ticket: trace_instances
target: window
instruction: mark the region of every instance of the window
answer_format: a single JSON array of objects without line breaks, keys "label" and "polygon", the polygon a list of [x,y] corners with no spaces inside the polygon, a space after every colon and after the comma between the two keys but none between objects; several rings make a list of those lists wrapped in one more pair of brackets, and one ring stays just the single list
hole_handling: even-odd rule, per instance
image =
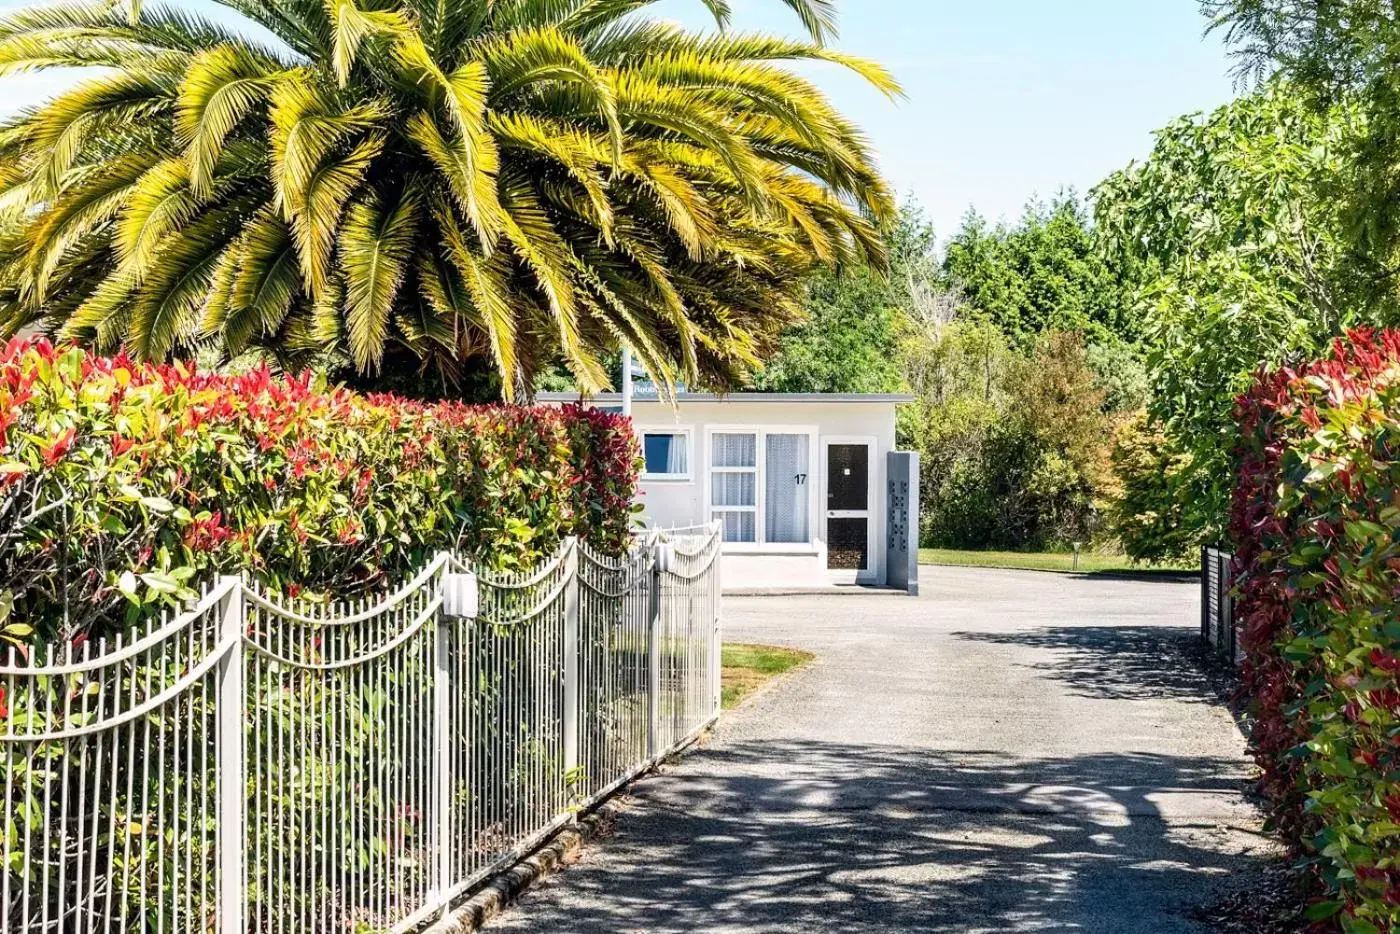
[{"label": "window", "polygon": [[721,523],[724,542],[746,544],[809,544],[811,540],[811,487],[809,472],[813,435],[806,433],[725,430],[710,434],[710,516]]},{"label": "window", "polygon": [[758,471],[756,434],[718,433],[711,436],[711,503],[713,516],[722,523],[724,542],[757,543],[757,481]]},{"label": "window", "polygon": [[640,434],[644,460],[643,480],[690,480],[690,434],[688,430],[670,429],[640,429]]}]

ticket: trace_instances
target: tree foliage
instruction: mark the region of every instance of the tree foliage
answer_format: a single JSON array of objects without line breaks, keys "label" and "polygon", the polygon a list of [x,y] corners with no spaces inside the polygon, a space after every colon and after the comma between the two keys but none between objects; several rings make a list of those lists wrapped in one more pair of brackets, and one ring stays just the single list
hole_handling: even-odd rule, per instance
[{"label": "tree foliage", "polygon": [[985,317],[1007,334],[1018,347],[1029,348],[1043,332],[1054,331],[1081,331],[1094,343],[1118,339],[1132,339],[1135,328],[1115,272],[1097,250],[1087,209],[1072,192],[1047,204],[1031,201],[1017,226],[991,225],[974,211],[969,213],[948,244],[943,263],[943,276],[962,293],[972,313]]},{"label": "tree foliage", "polygon": [[1300,92],[1317,112],[1326,112],[1345,101],[1365,118],[1360,131],[1351,139],[1333,192],[1343,221],[1342,232],[1355,263],[1364,273],[1373,299],[1390,305],[1400,293],[1400,195],[1400,85],[1396,63],[1400,50],[1400,23],[1392,4],[1368,0],[1203,0],[1202,5],[1214,28],[1222,32],[1237,58],[1239,76],[1253,82],[1281,76]]},{"label": "tree foliage", "polygon": [[1145,410],[1117,425],[1114,433],[1111,461],[1119,493],[1111,504],[1108,520],[1118,544],[1130,558],[1142,562],[1189,560],[1194,546],[1198,544],[1198,531],[1185,521],[1185,512],[1190,502],[1191,456],[1155,425]]},{"label": "tree foliage", "polygon": [[1037,549],[1090,541],[1100,529],[1103,511],[1114,490],[1107,445],[1112,420],[1087,359],[1081,334],[1052,331],[1040,337],[1030,355],[1017,355],[1002,332],[988,321],[967,320],[910,331],[901,350],[918,400],[905,429],[906,440],[922,452],[923,544],[935,547]]},{"label": "tree foliage", "polygon": [[1230,488],[1234,398],[1247,387],[1259,363],[1318,351],[1333,334],[1365,315],[1365,283],[1341,239],[1337,203],[1328,193],[1341,169],[1347,145],[1361,122],[1354,110],[1342,104],[1321,114],[1310,107],[1287,84],[1271,84],[1208,115],[1178,118],[1160,132],[1150,158],[1111,176],[1095,190],[1097,231],[1107,259],[1134,286],[1152,392],[1151,413],[1170,441],[1190,457],[1189,493],[1181,520],[1198,535],[1213,537],[1222,532]]},{"label": "tree foliage", "polygon": [[896,222],[884,232],[885,251],[889,258],[888,271],[859,266],[817,273],[807,290],[803,320],[783,333],[777,352],[755,377],[754,386],[761,391],[814,392],[893,392],[904,384],[896,353],[900,330],[910,314],[915,290],[936,274],[934,234],[916,205],[908,204],[901,211]]},{"label": "tree foliage", "polygon": [[[59,66],[94,66],[94,76],[0,127],[0,330],[37,326],[105,348],[127,343],[143,360],[212,345],[224,356],[261,348],[288,367],[318,358],[368,376],[424,367],[447,383],[486,367],[499,372],[507,396],[545,361],[561,359],[581,387],[598,390],[609,381],[598,359],[621,342],[629,344],[658,380],[732,385],[771,349],[778,330],[797,317],[806,279],[816,266],[885,261],[876,226],[893,215],[893,204],[857,128],[785,62],[813,59],[845,65],[891,95],[899,90],[884,69],[826,48],[834,17],[828,0],[785,0],[811,32],[810,42],[734,33],[699,34],[641,15],[650,1],[583,0],[221,1],[271,35],[268,43],[179,8],[93,1],[24,9],[0,20],[0,74]],[[723,26],[729,4],[706,0]]]}]

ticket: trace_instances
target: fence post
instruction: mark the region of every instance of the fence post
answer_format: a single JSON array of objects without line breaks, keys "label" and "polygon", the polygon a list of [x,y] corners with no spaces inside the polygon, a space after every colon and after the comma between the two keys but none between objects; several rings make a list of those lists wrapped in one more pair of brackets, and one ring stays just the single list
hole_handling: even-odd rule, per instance
[{"label": "fence post", "polygon": [[435,620],[434,679],[434,784],[438,842],[436,871],[440,917],[445,918],[448,912],[451,881],[451,773],[450,710],[451,689],[450,678],[450,620],[447,590],[457,584],[445,573],[439,576],[439,587],[444,603],[437,611]]},{"label": "fence post", "polygon": [[219,864],[219,934],[245,934],[245,851],[246,765],[245,761],[243,640],[245,635],[243,583],[239,576],[223,575],[219,585],[226,589],[220,605],[220,642],[232,641],[232,646],[220,660],[217,671],[217,757],[218,771],[216,840]]},{"label": "fence post", "polygon": [[[712,716],[718,717],[722,709],[722,565],[721,557],[722,541],[712,542],[714,553],[710,569],[711,579],[711,595],[713,615],[712,644],[711,648],[712,654]],[[717,538],[722,538],[722,524],[712,522],[711,535]]]},{"label": "fence post", "polygon": [[1237,645],[1231,592],[1232,588],[1231,556],[1225,553],[1219,553],[1220,567],[1219,573],[1221,590],[1220,607],[1222,623],[1224,630],[1222,634],[1224,646],[1230,664],[1236,663]]},{"label": "fence post", "polygon": [[1210,597],[1211,575],[1210,555],[1208,546],[1203,544],[1200,548],[1201,592],[1201,639],[1209,646],[1211,641],[1210,634],[1211,617],[1210,612]]},{"label": "fence post", "polygon": [[667,552],[665,545],[657,541],[652,547],[650,600],[647,635],[648,665],[648,719],[647,748],[649,761],[654,762],[660,757],[660,740],[659,735],[660,717],[661,667],[660,625],[662,604],[661,585]]},{"label": "fence post", "polygon": [[564,692],[563,719],[564,770],[567,783],[579,767],[580,703],[579,679],[581,663],[580,616],[580,569],[579,542],[575,539],[568,551],[565,563],[563,638],[564,667],[563,688]]}]

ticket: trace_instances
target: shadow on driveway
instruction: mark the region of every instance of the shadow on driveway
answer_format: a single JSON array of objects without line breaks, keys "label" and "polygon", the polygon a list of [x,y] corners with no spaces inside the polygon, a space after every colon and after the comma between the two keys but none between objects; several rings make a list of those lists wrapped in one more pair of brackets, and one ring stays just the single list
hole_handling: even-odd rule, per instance
[{"label": "shadow on driveway", "polygon": [[1218,705],[1224,698],[1202,668],[1198,634],[1192,629],[1156,626],[1102,625],[1078,625],[1005,632],[955,632],[952,638],[1004,646],[1021,646],[1042,650],[1022,665],[1061,681],[1077,696],[1114,700],[1171,700]]},{"label": "shadow on driveway", "polygon": [[1172,932],[1197,930],[1184,914],[1205,901],[1226,875],[1265,860],[1270,845],[1245,829],[1252,820],[1242,795],[1236,760],[1141,754],[1099,754],[1062,758],[1024,758],[988,752],[942,752],[804,741],[732,743],[695,754],[677,773],[645,784],[641,805],[623,820],[619,834],[492,929],[549,932],[851,931],[998,931]]}]

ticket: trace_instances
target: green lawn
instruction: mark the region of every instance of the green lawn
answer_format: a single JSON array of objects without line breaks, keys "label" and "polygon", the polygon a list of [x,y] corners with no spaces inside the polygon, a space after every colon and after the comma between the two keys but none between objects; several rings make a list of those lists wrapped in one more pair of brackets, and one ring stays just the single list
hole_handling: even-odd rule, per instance
[{"label": "green lawn", "polygon": [[810,661],[814,657],[809,653],[794,649],[752,644],[727,644],[722,647],[722,703],[724,709],[731,709],[738,706],[751,694],[770,680]]},{"label": "green lawn", "polygon": [[[1074,556],[1070,553],[1033,553],[982,551],[967,551],[943,549],[920,549],[920,563],[927,565],[943,565],[1071,572],[1074,567]],[[1079,558],[1079,572],[1084,573],[1190,573],[1200,570],[1192,564],[1134,564],[1124,556],[1083,552]]]}]

